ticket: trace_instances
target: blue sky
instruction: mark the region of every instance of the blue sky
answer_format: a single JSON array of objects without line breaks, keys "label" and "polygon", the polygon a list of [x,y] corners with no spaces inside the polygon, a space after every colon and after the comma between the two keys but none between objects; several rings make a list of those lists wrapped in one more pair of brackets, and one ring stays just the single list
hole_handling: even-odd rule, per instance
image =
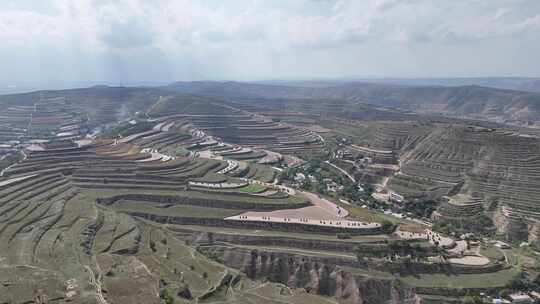
[{"label": "blue sky", "polygon": [[113,82],[224,79],[240,80],[374,77],[527,76],[540,76],[540,0],[351,0],[347,1],[317,0],[245,0],[202,0],[198,1],[168,0],[1,0],[0,5],[0,83],[102,81]]}]

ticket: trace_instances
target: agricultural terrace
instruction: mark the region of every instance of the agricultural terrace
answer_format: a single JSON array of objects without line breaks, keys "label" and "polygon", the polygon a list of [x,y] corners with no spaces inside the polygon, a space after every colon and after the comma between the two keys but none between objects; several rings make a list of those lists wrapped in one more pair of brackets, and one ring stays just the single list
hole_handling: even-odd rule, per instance
[{"label": "agricultural terrace", "polygon": [[[26,94],[17,104],[7,96],[3,101],[8,110],[0,115],[0,136],[16,150],[20,155],[3,168],[0,180],[0,241],[7,246],[0,246],[0,302],[44,303],[43,299],[79,303],[154,303],[168,301],[199,303],[227,302],[233,293],[236,303],[269,302],[269,297],[284,303],[330,303],[335,300],[313,294],[342,298],[349,293],[373,299],[382,297],[373,286],[399,287],[413,298],[445,296],[445,292],[497,292],[492,287],[510,286],[523,259],[485,245],[471,246],[464,240],[455,241],[414,222],[388,221],[388,216],[361,207],[354,202],[342,202],[280,184],[281,164],[293,155],[326,154],[324,138],[307,125],[319,121],[316,111],[324,110],[329,116],[347,112],[351,121],[367,114],[334,107],[331,102],[295,101],[289,109],[291,115],[306,106],[307,117],[301,121],[276,119],[269,115],[283,104],[268,100],[258,106],[183,95],[164,96],[161,90],[98,87],[93,90],[69,90],[61,93]],[[371,133],[352,142],[340,140],[341,146],[356,151],[357,159],[338,159],[336,152],[327,171],[351,181],[361,180],[361,169],[368,168],[388,179],[381,186],[413,198],[450,196],[447,204],[437,209],[441,217],[452,218],[470,210],[485,212],[477,205],[494,200],[504,208],[504,218],[535,218],[534,188],[538,148],[536,139],[494,130],[462,127],[448,128],[434,122],[415,124],[405,121],[402,113],[391,113],[399,122],[378,122],[365,128]],[[373,165],[397,166],[396,170],[375,170]],[[357,166],[360,156],[376,161]],[[473,200],[460,204],[458,193]],[[344,287],[339,287],[332,278],[339,277]],[[382,113],[371,109],[374,118]]]}]

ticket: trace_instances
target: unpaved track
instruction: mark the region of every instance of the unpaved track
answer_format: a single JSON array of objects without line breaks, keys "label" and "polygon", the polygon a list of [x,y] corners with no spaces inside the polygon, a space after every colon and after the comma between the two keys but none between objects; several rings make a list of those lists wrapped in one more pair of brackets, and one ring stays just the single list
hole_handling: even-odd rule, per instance
[{"label": "unpaved track", "polygon": [[[31,174],[33,175],[28,175],[20,177],[9,179],[4,181],[0,181],[0,187],[9,185],[9,184],[20,181],[36,176],[38,174]],[[1,174],[0,176],[2,176]]]},{"label": "unpaved track", "polygon": [[257,221],[276,222],[283,223],[283,222],[308,225],[327,226],[349,228],[375,228],[380,226],[380,224],[346,220],[343,218],[348,215],[348,211],[325,199],[315,194],[307,192],[300,192],[304,195],[311,201],[312,206],[295,209],[288,209],[265,212],[246,212],[239,215],[228,217],[225,219],[230,220]]},{"label": "unpaved track", "polygon": [[482,256],[463,256],[465,257],[457,258],[451,258],[448,260],[450,263],[463,265],[474,266],[482,266],[486,265],[491,261],[487,258]]},{"label": "unpaved track", "polygon": [[307,192],[299,192],[308,198],[314,206],[305,208],[317,208],[317,210],[320,210],[320,214],[329,218],[333,217],[337,219],[346,217],[349,214],[347,210],[339,207],[334,203],[313,193]]},{"label": "unpaved track", "polygon": [[339,171],[345,175],[354,183],[356,182],[355,178],[347,172],[347,171],[328,161],[325,161],[325,163],[331,166]]},{"label": "unpaved track", "polygon": [[90,278],[90,285],[91,285],[95,288],[96,292],[96,299],[98,300],[99,304],[108,304],[104,297],[102,293],[102,289],[100,279],[101,281],[101,275],[99,275],[98,279],[95,278],[93,270],[88,266],[84,266],[87,271],[89,272]]},{"label": "unpaved track", "polygon": [[310,200],[313,205],[307,207],[295,209],[287,209],[265,212],[259,212],[251,211],[241,214],[241,216],[247,216],[251,218],[269,217],[278,219],[291,218],[306,218],[314,220],[334,220],[342,218],[348,215],[348,211],[339,207],[333,203],[312,193],[306,192],[299,192],[304,195]]}]

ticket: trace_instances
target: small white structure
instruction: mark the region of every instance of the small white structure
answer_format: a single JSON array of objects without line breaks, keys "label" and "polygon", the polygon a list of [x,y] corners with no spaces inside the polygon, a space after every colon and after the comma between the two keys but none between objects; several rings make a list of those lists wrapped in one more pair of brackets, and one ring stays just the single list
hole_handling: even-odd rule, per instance
[{"label": "small white structure", "polygon": [[516,293],[509,295],[509,296],[511,300],[511,303],[521,303],[519,304],[526,303],[533,303],[532,299],[529,295],[522,293]]},{"label": "small white structure", "polygon": [[504,242],[500,241],[495,241],[494,244],[495,247],[502,249],[510,249],[511,247],[510,245]]},{"label": "small white structure", "polygon": [[403,203],[405,199],[404,196],[394,192],[390,192],[390,196],[389,197],[390,201],[399,203]]},{"label": "small white structure", "polygon": [[529,295],[533,298],[538,301],[540,300],[540,292],[534,291],[530,292]]},{"label": "small white structure", "polygon": [[297,172],[294,178],[295,181],[299,183],[303,183],[306,179],[306,176],[302,173],[299,172],[298,174]]}]

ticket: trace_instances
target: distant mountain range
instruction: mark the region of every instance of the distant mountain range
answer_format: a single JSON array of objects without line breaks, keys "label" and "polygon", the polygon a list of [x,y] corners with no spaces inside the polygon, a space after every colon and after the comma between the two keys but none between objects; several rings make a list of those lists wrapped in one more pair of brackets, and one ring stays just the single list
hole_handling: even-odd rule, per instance
[{"label": "distant mountain range", "polygon": [[362,83],[372,83],[396,85],[417,86],[469,86],[474,85],[494,88],[534,92],[540,92],[540,78],[518,77],[480,77],[476,78],[470,77],[463,77],[461,78],[363,78],[351,80],[322,80],[300,81],[291,81],[279,80],[261,81],[256,83],[263,84],[293,86],[321,87],[338,86],[347,83],[355,82]]},{"label": "distant mountain range", "polygon": [[431,85],[406,85],[402,84],[357,82],[343,83],[330,82],[325,86],[320,82],[307,82],[304,86],[300,81],[293,84],[279,84],[231,82],[198,81],[200,82],[177,82],[161,88],[166,90],[201,95],[231,98],[302,99],[326,99],[343,100],[348,102],[363,103],[395,108],[423,114],[439,114],[456,117],[478,119],[521,125],[540,125],[540,93],[496,88],[474,85],[453,86]]},{"label": "distant mountain range", "polygon": [[[330,115],[338,109],[342,112],[353,113],[358,116],[365,110],[366,105],[389,108],[420,114],[441,115],[452,117],[480,120],[524,126],[540,127],[540,92],[533,92],[536,84],[540,83],[538,78],[455,78],[451,79],[386,79],[349,82],[337,81],[306,81],[226,82],[210,81],[176,82],[168,85],[137,87],[107,87],[99,86],[82,89],[55,91],[51,90],[22,94],[3,95],[0,99],[1,103],[15,105],[32,104],[45,97],[86,95],[88,105],[101,100],[118,99],[120,94],[122,98],[136,104],[147,103],[144,93],[153,97],[166,95],[172,92],[214,97],[234,101],[238,99],[251,100],[279,100],[275,104],[292,103],[291,99],[303,100],[296,105],[326,105],[316,107],[320,113]],[[468,83],[479,83],[488,85],[529,87],[533,88],[529,91],[497,88]],[[133,96],[128,92],[138,92],[142,90],[144,94]]]}]

